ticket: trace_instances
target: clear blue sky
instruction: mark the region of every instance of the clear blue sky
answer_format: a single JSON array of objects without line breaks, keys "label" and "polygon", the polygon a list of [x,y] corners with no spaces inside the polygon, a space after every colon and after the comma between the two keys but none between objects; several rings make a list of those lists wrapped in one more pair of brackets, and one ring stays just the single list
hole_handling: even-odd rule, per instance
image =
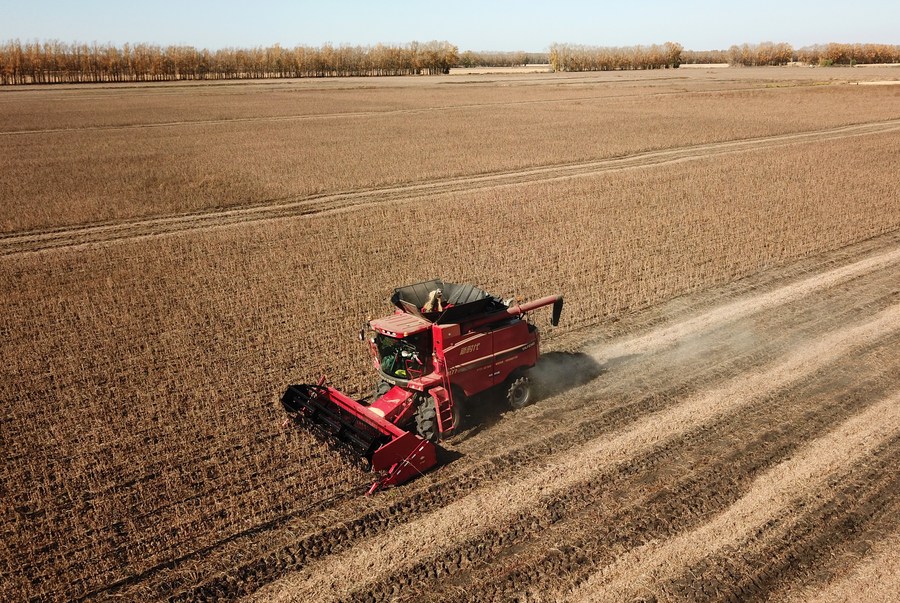
[{"label": "clear blue sky", "polygon": [[59,40],[67,42],[186,44],[204,48],[267,46],[277,42],[289,48],[295,45],[401,43],[412,41],[447,40],[464,50],[513,50],[542,51],[555,41],[611,47],[677,41],[689,49],[716,49],[746,42],[788,42],[796,47],[833,41],[900,44],[900,3],[896,0],[820,0],[816,2],[765,0],[712,1],[706,0],[619,0],[607,3],[577,0],[428,2],[377,0],[318,1],[146,0],[136,3],[107,0],[82,0],[78,1],[4,0],[0,8],[0,40]]}]

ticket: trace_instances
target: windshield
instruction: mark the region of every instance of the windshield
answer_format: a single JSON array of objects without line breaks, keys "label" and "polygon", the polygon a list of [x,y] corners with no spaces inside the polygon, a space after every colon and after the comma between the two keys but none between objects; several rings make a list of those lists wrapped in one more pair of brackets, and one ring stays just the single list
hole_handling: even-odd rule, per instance
[{"label": "windshield", "polygon": [[425,341],[421,335],[412,336],[405,339],[397,339],[378,333],[375,338],[375,342],[380,367],[382,372],[392,377],[403,379],[412,379],[422,376],[426,371],[426,361],[429,351],[424,347]]}]

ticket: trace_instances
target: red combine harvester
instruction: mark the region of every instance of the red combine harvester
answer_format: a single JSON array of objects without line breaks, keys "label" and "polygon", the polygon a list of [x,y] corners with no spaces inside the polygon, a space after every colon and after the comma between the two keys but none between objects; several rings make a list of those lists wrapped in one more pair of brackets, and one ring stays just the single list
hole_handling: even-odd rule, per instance
[{"label": "red combine harvester", "polygon": [[462,404],[466,398],[493,387],[504,388],[510,407],[521,408],[535,401],[528,370],[536,364],[539,354],[539,329],[526,320],[526,313],[545,306],[553,305],[551,324],[557,326],[564,299],[557,295],[522,304],[504,302],[475,287],[433,280],[396,289],[390,301],[398,308],[392,315],[370,321],[369,347],[380,378],[372,403],[353,399],[325,383],[324,377],[318,384],[289,385],[281,401],[291,417],[315,427],[343,443],[368,460],[372,470],[381,474],[369,490],[370,494],[383,487],[401,484],[437,465],[435,442],[452,435],[459,428]]}]

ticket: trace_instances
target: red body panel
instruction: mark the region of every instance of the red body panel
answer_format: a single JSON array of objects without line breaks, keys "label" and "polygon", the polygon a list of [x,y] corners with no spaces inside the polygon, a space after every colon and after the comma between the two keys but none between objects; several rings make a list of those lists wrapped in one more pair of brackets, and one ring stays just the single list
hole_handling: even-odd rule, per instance
[{"label": "red body panel", "polygon": [[436,345],[435,354],[443,359],[443,373],[448,379],[450,383],[460,388],[468,395],[473,394],[488,388],[493,384],[492,376],[493,370],[493,345],[494,333],[490,330],[470,332],[455,338],[447,338],[440,349]]},{"label": "red body panel", "polygon": [[432,327],[432,323],[420,317],[397,310],[393,315],[371,321],[369,326],[378,332],[389,336],[403,339],[411,335],[425,331]]},{"label": "red body panel", "polygon": [[454,331],[440,328],[448,325],[435,325],[432,330],[440,332],[440,336],[434,335],[435,355],[443,361],[442,375],[446,376],[451,386],[456,386],[468,396],[476,394],[502,382],[516,369],[532,367],[536,362],[538,353],[537,331],[521,318],[512,318],[498,324],[488,324],[472,330],[464,331],[465,325],[460,325],[460,334],[453,337]]},{"label": "red body panel", "polygon": [[[427,392],[431,387],[442,386],[452,393],[454,388],[468,396],[476,394],[506,381],[515,371],[535,366],[539,355],[539,331],[527,322],[520,314],[553,303],[559,298],[552,296],[487,316],[477,316],[459,324],[443,324],[431,323],[420,317],[400,312],[388,317],[371,321],[370,326],[379,333],[400,339],[398,331],[410,334],[423,333],[425,324],[431,330],[432,362],[433,372],[420,377],[403,380],[381,373],[385,380],[413,391]],[[371,349],[375,367],[380,368],[376,349],[373,343]]]},{"label": "red body panel", "polygon": [[368,410],[383,417],[385,420],[395,424],[405,424],[414,414],[413,393],[406,389],[395,386],[368,407]]},{"label": "red body panel", "polygon": [[384,487],[399,485],[425,472],[437,464],[436,450],[433,444],[410,432],[404,432],[404,434],[379,448],[374,454],[372,460],[372,470],[387,472],[383,478],[373,483],[368,492],[369,495]]}]

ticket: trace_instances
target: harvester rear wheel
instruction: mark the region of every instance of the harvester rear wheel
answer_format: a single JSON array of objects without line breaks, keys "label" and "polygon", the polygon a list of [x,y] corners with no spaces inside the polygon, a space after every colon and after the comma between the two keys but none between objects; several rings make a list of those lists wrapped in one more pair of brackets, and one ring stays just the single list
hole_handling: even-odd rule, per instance
[{"label": "harvester rear wheel", "polygon": [[415,418],[416,430],[419,436],[429,441],[433,442],[437,441],[439,436],[438,427],[436,406],[434,400],[429,396],[423,396],[418,403]]},{"label": "harvester rear wheel", "polygon": [[530,378],[526,376],[520,376],[510,381],[507,391],[507,400],[509,405],[512,409],[517,410],[526,407],[534,402],[534,388]]}]

